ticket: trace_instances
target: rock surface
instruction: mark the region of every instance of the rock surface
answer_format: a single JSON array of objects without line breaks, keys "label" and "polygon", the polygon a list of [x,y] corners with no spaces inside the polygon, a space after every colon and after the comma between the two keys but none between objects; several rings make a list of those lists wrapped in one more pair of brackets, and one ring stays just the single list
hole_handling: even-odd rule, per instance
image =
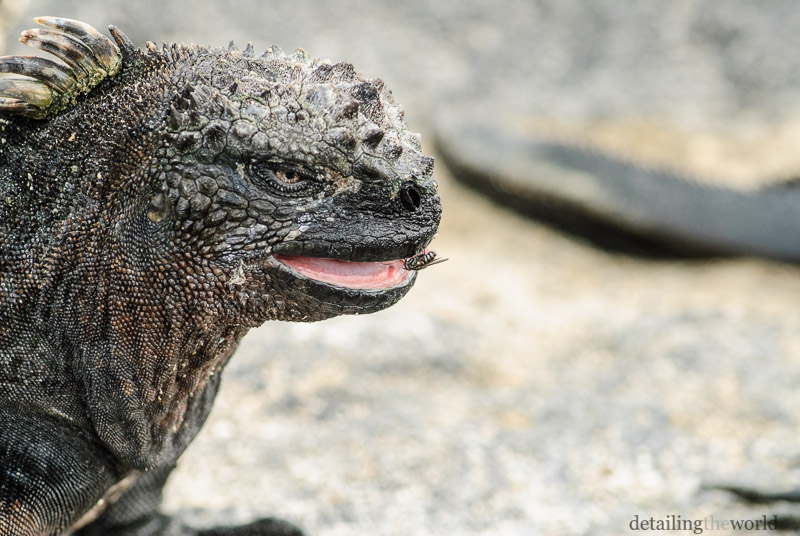
[{"label": "rock surface", "polygon": [[[272,512],[304,526],[311,535],[615,535],[629,533],[631,520],[679,515],[685,520],[757,518],[771,509],[745,505],[703,485],[716,482],[755,483],[766,489],[800,485],[800,307],[800,272],[794,267],[743,259],[706,262],[651,262],[615,256],[583,246],[498,207],[458,185],[438,167],[446,213],[435,249],[451,261],[421,273],[416,288],[398,305],[380,314],[307,325],[268,324],[250,333],[227,370],[220,398],[206,427],[184,457],[167,490],[166,508],[197,524],[242,521]],[[383,77],[404,106],[413,129],[430,131],[441,109],[492,114],[501,125],[523,136],[534,131],[581,140],[652,162],[687,168],[719,180],[746,186],[800,170],[800,57],[796,56],[800,11],[789,0],[774,0],[768,10],[743,0],[705,2],[540,0],[536,2],[442,1],[375,2],[173,1],[31,0],[18,30],[29,27],[32,15],[59,13],[97,25],[116,24],[135,40],[180,40],[226,45],[230,39],[264,48],[274,42],[287,50],[301,45],[312,55],[350,61],[369,75]],[[8,42],[6,53],[24,49]]]}]

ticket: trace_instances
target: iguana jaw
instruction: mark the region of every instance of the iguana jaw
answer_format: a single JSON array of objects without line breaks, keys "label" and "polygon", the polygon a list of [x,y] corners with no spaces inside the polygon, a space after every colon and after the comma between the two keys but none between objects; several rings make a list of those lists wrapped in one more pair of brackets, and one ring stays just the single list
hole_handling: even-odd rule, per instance
[{"label": "iguana jaw", "polygon": [[382,291],[404,286],[414,280],[414,272],[406,269],[402,260],[397,260],[382,262],[353,262],[327,258],[286,255],[275,255],[273,258],[291,271],[297,276],[345,289]]},{"label": "iguana jaw", "polygon": [[[404,296],[414,284],[417,272],[404,269],[403,260],[354,262],[323,257],[293,256],[273,253],[263,265],[270,273],[273,294],[280,296],[285,303],[306,304],[295,314],[284,313],[280,319],[306,321],[323,319],[342,314],[364,314],[376,312],[391,306]],[[304,311],[309,308],[312,303],[314,315],[309,315]]]}]

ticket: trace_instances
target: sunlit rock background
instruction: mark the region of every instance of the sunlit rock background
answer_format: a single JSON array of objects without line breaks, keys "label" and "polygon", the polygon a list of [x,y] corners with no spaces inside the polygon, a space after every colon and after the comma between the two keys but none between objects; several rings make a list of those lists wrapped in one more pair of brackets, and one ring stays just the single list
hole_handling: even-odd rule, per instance
[{"label": "sunlit rock background", "polygon": [[[600,252],[499,207],[461,186],[441,164],[437,169],[445,211],[436,250],[451,261],[422,272],[412,293],[396,307],[371,316],[341,318],[314,325],[268,324],[251,332],[228,367],[214,412],[167,486],[165,509],[197,525],[240,522],[270,514],[294,521],[313,535],[616,535],[627,533],[632,518],[749,519],[773,512],[769,507],[745,505],[705,485],[717,483],[753,484],[775,490],[800,486],[800,270],[757,260],[645,261]],[[406,109],[410,128],[423,132],[427,152],[437,123],[459,114],[490,117],[495,127],[522,137],[542,133],[747,188],[800,171],[800,12],[794,2],[573,0],[273,1],[200,1],[0,0],[0,29],[13,28],[5,42],[5,53],[24,53],[14,36],[40,14],[79,18],[100,28],[114,23],[142,47],[145,40],[194,42],[218,45],[302,47],[312,55],[351,62],[368,76],[383,78]]]}]

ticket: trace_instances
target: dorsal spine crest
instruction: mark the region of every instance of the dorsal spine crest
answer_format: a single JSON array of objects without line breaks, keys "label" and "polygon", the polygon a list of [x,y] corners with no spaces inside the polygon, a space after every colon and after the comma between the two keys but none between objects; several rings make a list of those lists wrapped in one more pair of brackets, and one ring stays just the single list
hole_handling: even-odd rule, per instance
[{"label": "dorsal spine crest", "polygon": [[[24,31],[19,41],[54,55],[66,65],[33,56],[0,56],[0,73],[11,73],[23,76],[0,79],[0,113],[12,113],[35,119],[42,119],[74,104],[77,97],[90,91],[107,77],[114,76],[121,68],[123,55],[116,44],[89,25],[76,20],[53,17],[40,17],[33,20],[47,29],[34,29]],[[126,46],[128,42],[121,33],[111,31],[115,38]]]}]

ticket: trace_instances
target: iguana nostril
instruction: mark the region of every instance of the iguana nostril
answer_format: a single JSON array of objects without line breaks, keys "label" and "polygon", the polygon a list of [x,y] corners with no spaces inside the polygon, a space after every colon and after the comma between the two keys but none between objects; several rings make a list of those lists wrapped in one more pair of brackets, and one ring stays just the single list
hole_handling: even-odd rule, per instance
[{"label": "iguana nostril", "polygon": [[408,211],[416,211],[419,207],[421,203],[421,196],[418,190],[412,185],[407,185],[400,190],[400,198],[403,205]]}]

